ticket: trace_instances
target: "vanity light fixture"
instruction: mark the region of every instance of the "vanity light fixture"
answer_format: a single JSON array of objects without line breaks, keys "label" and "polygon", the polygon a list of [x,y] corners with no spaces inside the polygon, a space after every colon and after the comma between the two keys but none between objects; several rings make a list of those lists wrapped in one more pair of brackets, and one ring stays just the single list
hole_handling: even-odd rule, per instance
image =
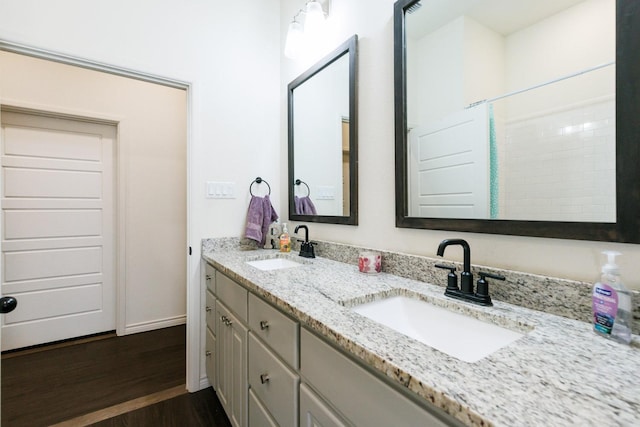
[{"label": "vanity light fixture", "polygon": [[[286,39],[284,52],[285,56],[292,59],[296,57],[305,46],[309,44],[314,44],[321,37],[324,30],[325,21],[329,14],[329,8],[330,0],[311,0],[306,3],[305,7],[297,12],[289,25]],[[304,14],[304,25],[297,20],[301,14]]]}]

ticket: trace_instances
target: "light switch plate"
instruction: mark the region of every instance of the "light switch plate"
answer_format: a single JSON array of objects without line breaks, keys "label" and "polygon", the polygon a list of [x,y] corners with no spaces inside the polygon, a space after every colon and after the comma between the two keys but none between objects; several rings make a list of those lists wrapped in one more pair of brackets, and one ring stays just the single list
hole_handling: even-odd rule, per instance
[{"label": "light switch plate", "polygon": [[235,182],[228,182],[206,181],[206,191],[205,196],[206,198],[227,199],[235,199]]}]

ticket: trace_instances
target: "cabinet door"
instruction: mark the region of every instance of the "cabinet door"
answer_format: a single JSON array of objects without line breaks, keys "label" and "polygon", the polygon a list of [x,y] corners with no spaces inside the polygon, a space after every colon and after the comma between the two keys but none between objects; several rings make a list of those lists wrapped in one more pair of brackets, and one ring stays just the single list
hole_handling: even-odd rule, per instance
[{"label": "cabinet door", "polygon": [[261,401],[280,426],[298,426],[298,410],[297,406],[299,377],[251,332],[248,341],[248,381],[251,389]]},{"label": "cabinet door", "polygon": [[249,425],[253,427],[276,427],[280,426],[273,420],[268,411],[262,404],[253,392],[253,390],[249,389]]},{"label": "cabinet door", "polygon": [[218,385],[217,393],[220,401],[233,427],[243,427],[247,425],[247,409],[248,395],[247,372],[247,337],[248,329],[223,305],[218,301],[216,305],[218,332],[216,337],[217,349],[215,354],[216,368],[216,374]]},{"label": "cabinet door", "polygon": [[214,294],[216,294],[215,279],[215,271],[214,267],[207,263],[205,263],[205,283],[208,290],[210,291]]},{"label": "cabinet door", "polygon": [[346,423],[326,405],[326,403],[309,388],[305,383],[300,384],[300,427],[347,427],[348,424]]},{"label": "cabinet door", "polygon": [[216,377],[215,372],[215,355],[216,351],[215,346],[216,339],[210,328],[208,326],[206,329],[205,358],[205,368],[208,379],[211,386],[215,389],[217,389]]}]

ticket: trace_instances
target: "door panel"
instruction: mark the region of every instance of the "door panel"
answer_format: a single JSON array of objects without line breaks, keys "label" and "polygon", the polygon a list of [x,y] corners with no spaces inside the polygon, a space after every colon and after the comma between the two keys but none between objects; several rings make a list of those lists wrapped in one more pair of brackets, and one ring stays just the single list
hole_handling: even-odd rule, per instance
[{"label": "door panel", "polygon": [[2,351],[115,329],[114,241],[113,162],[116,130],[113,125],[21,112],[2,110],[2,117],[2,233],[2,293],[14,295],[20,302],[16,310],[4,317],[2,324]]}]

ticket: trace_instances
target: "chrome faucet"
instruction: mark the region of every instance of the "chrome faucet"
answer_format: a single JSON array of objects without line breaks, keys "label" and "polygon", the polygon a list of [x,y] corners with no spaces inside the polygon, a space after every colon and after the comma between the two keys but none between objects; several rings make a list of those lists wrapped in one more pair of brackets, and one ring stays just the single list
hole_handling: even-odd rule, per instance
[{"label": "chrome faucet", "polygon": [[460,245],[463,249],[463,270],[461,274],[460,289],[457,285],[457,278],[455,275],[455,267],[451,267],[443,265],[436,265],[436,267],[450,270],[448,277],[448,284],[444,295],[450,297],[467,301],[482,305],[489,306],[493,305],[489,294],[488,283],[485,279],[490,278],[501,280],[505,280],[505,277],[495,274],[480,272],[480,279],[477,284],[477,291],[474,293],[473,278],[473,274],[471,273],[470,250],[469,244],[464,239],[445,239],[439,245],[437,251],[437,255],[443,257],[446,246],[455,245]]},{"label": "chrome faucet", "polygon": [[314,248],[313,246],[315,243],[309,241],[309,231],[307,225],[299,225],[294,229],[294,234],[297,234],[299,229],[304,229],[305,233],[305,239],[303,240],[298,239],[299,242],[301,242],[299,256],[309,258],[315,258]]}]

